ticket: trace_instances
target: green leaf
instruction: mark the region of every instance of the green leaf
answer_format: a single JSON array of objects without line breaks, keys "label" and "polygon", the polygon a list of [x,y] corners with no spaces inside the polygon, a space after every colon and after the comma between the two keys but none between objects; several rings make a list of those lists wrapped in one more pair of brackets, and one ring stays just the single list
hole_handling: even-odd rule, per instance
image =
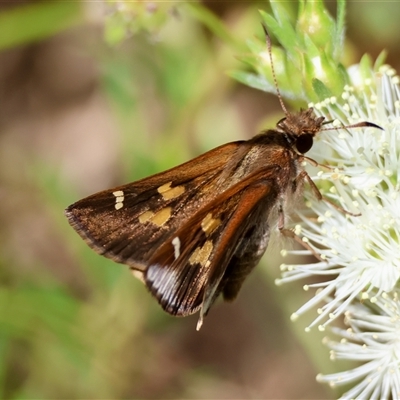
[{"label": "green leaf", "polygon": [[374,66],[374,70],[376,71],[385,63],[387,56],[388,55],[387,50],[382,50],[378,56],[375,62]]},{"label": "green leaf", "polygon": [[346,6],[346,0],[338,0],[337,2],[336,33],[336,37],[334,41],[334,53],[333,55],[336,60],[340,58],[341,52],[343,46],[345,34],[345,28]]},{"label": "green leaf", "polygon": [[[274,85],[269,82],[265,77],[256,74],[238,70],[233,70],[226,73],[232,78],[250,87],[270,93],[276,93],[276,89]],[[283,96],[291,100],[297,100],[300,98],[295,96],[292,91],[286,90],[280,88],[280,91]]]},{"label": "green leaf", "polygon": [[362,78],[363,79],[372,78],[372,74],[373,62],[371,56],[368,54],[364,54],[361,59],[359,63],[359,71]]},{"label": "green leaf", "polygon": [[335,20],[330,15],[322,1],[307,1],[304,5],[302,12],[299,16],[296,28],[296,32],[305,32],[319,49],[327,51],[331,54],[334,46],[333,43],[335,39],[336,29]]},{"label": "green leaf", "polygon": [[332,96],[332,93],[323,82],[316,78],[315,77],[312,81],[312,85],[315,93],[320,101],[324,100]]},{"label": "green leaf", "polygon": [[271,1],[270,4],[273,14],[280,27],[284,30],[293,30],[293,26],[294,26],[297,19],[296,11],[295,9],[296,5],[290,2],[282,1]]},{"label": "green leaf", "polygon": [[244,84],[253,88],[261,90],[266,92],[270,92],[274,91],[274,86],[269,82],[262,76],[247,72],[238,70],[233,71],[228,71],[228,75],[234,79]]},{"label": "green leaf", "polygon": [[293,27],[288,23],[283,23],[281,26],[273,17],[262,10],[259,10],[263,20],[267,27],[277,39],[284,48],[289,52],[294,52],[296,47],[299,43],[299,39]]},{"label": "green leaf", "polygon": [[7,11],[3,11],[0,15],[0,50],[40,40],[54,35],[77,24],[82,21],[82,17],[81,6],[79,2],[57,2],[51,3],[46,2],[16,7]]}]

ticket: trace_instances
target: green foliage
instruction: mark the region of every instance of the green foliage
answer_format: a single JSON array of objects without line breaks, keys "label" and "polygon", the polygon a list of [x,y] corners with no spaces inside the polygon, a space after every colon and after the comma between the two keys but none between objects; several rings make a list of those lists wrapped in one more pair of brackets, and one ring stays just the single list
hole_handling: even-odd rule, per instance
[{"label": "green foliage", "polygon": [[[344,31],[345,1],[339,1],[337,8],[337,18],[336,22],[330,15],[322,1],[304,1],[299,2],[298,15],[294,18],[290,17],[290,10],[285,2],[271,2],[271,13],[260,10],[261,17],[270,35],[279,42],[280,47],[272,46],[272,53],[276,75],[282,95],[293,100],[314,101],[322,100],[321,96],[340,95],[344,86],[348,81],[348,77],[343,72],[340,62],[341,51],[343,44]],[[240,58],[256,72],[232,71],[231,76],[243,83],[262,90],[274,91],[270,62],[264,37],[257,41],[248,41],[249,54]]]},{"label": "green foliage", "polygon": [[21,6],[0,12],[0,51],[6,49],[36,41],[49,37],[83,22],[82,16],[81,5],[79,2],[40,2],[40,3]]}]

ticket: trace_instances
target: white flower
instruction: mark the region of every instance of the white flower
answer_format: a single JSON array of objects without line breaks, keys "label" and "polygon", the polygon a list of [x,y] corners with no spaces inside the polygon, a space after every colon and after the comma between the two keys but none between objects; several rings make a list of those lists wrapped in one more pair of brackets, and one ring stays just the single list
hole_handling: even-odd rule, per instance
[{"label": "white flower", "polygon": [[328,384],[332,387],[354,383],[357,384],[342,396],[342,399],[398,399],[400,395],[400,312],[399,293],[395,291],[392,300],[386,296],[379,297],[373,305],[374,310],[363,304],[351,305],[346,313],[346,323],[350,326],[348,330],[332,328],[335,334],[343,338],[338,342],[326,339],[325,343],[331,348],[331,360],[353,360],[363,364],[349,371],[327,375],[318,375],[317,380]]},{"label": "white flower", "polygon": [[[313,148],[307,155],[320,164],[335,167],[333,171],[320,166],[312,177],[323,194],[336,204],[358,216],[352,216],[324,201],[318,201],[310,190],[304,190],[310,209],[298,214],[303,222],[297,231],[321,256],[322,260],[316,263],[300,265],[283,265],[282,278],[276,283],[281,283],[306,278],[314,283],[318,277],[321,282],[305,285],[305,289],[318,288],[315,296],[294,314],[293,318],[319,303],[326,302],[318,311],[319,315],[310,326],[318,324],[321,330],[335,318],[344,313],[353,302],[369,299],[378,299],[386,293],[393,291],[400,276],[400,185],[398,181],[400,165],[400,92],[397,79],[389,67],[382,67],[377,78],[377,84],[373,85],[371,80],[367,80],[361,88],[346,87],[341,100],[332,98],[314,106],[317,112],[331,120],[338,120],[341,126],[363,121],[373,122],[384,129],[369,128],[335,129],[325,130],[320,133]],[[355,66],[350,75],[355,83],[360,84]],[[310,254],[307,250],[296,254]]]}]

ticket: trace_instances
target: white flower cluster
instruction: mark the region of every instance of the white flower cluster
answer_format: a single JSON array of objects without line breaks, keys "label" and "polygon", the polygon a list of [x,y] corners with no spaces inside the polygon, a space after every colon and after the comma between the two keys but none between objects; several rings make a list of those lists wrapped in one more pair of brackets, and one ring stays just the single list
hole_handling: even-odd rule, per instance
[{"label": "white flower cluster", "polygon": [[[383,128],[327,129],[321,132],[312,150],[307,154],[320,164],[335,167],[331,170],[320,166],[313,179],[324,195],[339,207],[334,207],[328,202],[315,200],[310,191],[305,190],[309,209],[299,213],[302,223],[295,232],[305,239],[321,256],[321,262],[301,265],[283,265],[281,283],[302,279],[307,279],[317,283],[306,285],[305,289],[316,289],[316,295],[293,315],[293,319],[302,313],[318,304],[322,304],[317,317],[309,327],[317,324],[322,331],[334,319],[344,314],[350,330],[334,330],[344,339],[339,343],[328,342],[336,358],[345,358],[366,362],[362,366],[344,373],[318,377],[320,380],[334,385],[362,380],[359,384],[346,394],[346,398],[400,398],[400,294],[397,285],[400,274],[400,98],[399,80],[392,69],[386,66],[380,69],[375,81],[371,79],[361,82],[358,67],[353,67],[349,72],[355,87],[346,87],[341,100],[331,98],[314,106],[317,113],[335,121],[336,126],[348,125],[362,121],[369,121]],[[309,255],[309,251],[296,252]],[[345,213],[340,207],[352,213]]]},{"label": "white flower cluster", "polygon": [[396,291],[392,299],[387,296],[378,297],[372,309],[362,304],[351,305],[346,313],[346,324],[350,326],[347,330],[332,328],[333,332],[341,338],[340,343],[326,339],[326,343],[331,349],[331,359],[352,360],[362,364],[352,370],[328,375],[318,375],[317,381],[327,383],[331,386],[355,384],[355,386],[343,395],[341,399],[398,399],[400,395],[400,300]]}]

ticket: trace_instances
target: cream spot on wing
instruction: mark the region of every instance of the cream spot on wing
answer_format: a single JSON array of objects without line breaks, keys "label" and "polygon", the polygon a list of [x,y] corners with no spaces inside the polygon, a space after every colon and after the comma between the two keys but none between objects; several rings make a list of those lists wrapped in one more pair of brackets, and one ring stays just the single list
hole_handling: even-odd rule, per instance
[{"label": "cream spot on wing", "polygon": [[164,225],[166,221],[167,222],[171,215],[171,207],[166,207],[155,213],[151,211],[147,211],[140,215],[138,219],[140,223],[150,222],[160,227]]},{"label": "cream spot on wing", "polygon": [[154,215],[155,214],[151,211],[147,211],[145,212],[138,217],[140,223],[144,223],[150,220]]},{"label": "cream spot on wing", "polygon": [[169,182],[161,186],[156,190],[161,194],[171,189],[171,186],[172,182],[173,181]]},{"label": "cream spot on wing", "polygon": [[184,186],[181,186],[171,187],[172,182],[169,182],[159,187],[157,190],[162,196],[164,200],[169,200],[175,198],[179,196],[183,193],[185,192],[185,190]]},{"label": "cream spot on wing", "polygon": [[118,191],[113,192],[113,194],[116,198],[115,201],[116,201],[115,205],[115,209],[118,210],[122,208],[123,208],[124,194],[124,192],[120,190]]},{"label": "cream spot on wing", "polygon": [[165,225],[163,224],[166,222],[167,222],[171,215],[171,207],[167,207],[154,214],[155,215],[151,218],[151,222],[159,226]]},{"label": "cream spot on wing", "polygon": [[201,225],[202,229],[208,237],[221,223],[221,220],[217,218],[217,219],[212,218],[212,214],[210,213],[208,213],[206,217],[202,220]]},{"label": "cream spot on wing", "polygon": [[209,266],[210,264],[209,260],[208,260],[211,253],[213,249],[213,245],[211,241],[206,241],[203,246],[204,247],[197,247],[190,257],[189,259],[189,263],[193,265],[193,264],[198,263],[202,266]]},{"label": "cream spot on wing", "polygon": [[181,243],[179,237],[175,237],[172,241],[172,245],[174,246],[174,253],[175,261],[180,255],[180,249]]}]

